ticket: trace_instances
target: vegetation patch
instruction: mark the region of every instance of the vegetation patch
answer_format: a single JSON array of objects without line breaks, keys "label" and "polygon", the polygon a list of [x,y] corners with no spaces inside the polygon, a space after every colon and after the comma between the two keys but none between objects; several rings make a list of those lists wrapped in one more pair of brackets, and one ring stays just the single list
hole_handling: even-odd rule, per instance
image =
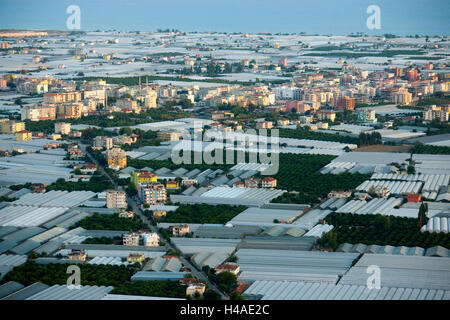
[{"label": "vegetation patch", "polygon": [[335,249],[342,243],[348,243],[355,244],[360,243],[368,245],[378,245],[382,246],[386,245],[429,248],[438,245],[445,247],[450,249],[450,234],[442,233],[433,233],[425,232],[423,233],[419,230],[424,222],[420,223],[418,218],[413,218],[377,215],[365,215],[332,213],[326,217],[327,223],[334,226],[334,229],[324,235],[318,241],[319,244],[331,247]]},{"label": "vegetation patch", "polygon": [[161,218],[159,221],[164,222],[187,223],[218,224],[224,224],[245,210],[248,207],[242,206],[220,205],[197,204],[189,205],[180,204],[178,209],[173,212],[168,212],[166,216]]},{"label": "vegetation patch", "polygon": [[91,216],[87,217],[70,227],[70,229],[81,227],[87,230],[104,230],[137,231],[143,229],[147,229],[148,227],[137,215],[133,218],[125,218],[119,217],[118,213],[112,214],[101,214],[95,213]]}]

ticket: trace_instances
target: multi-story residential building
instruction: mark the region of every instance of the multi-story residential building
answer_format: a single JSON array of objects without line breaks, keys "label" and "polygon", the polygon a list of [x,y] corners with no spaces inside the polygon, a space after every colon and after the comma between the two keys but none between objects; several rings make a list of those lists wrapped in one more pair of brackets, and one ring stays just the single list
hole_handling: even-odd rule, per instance
[{"label": "multi-story residential building", "polygon": [[55,123],[55,133],[60,133],[63,135],[68,135],[71,131],[71,124],[69,123],[62,122],[59,122]]},{"label": "multi-story residential building", "polygon": [[112,138],[114,146],[115,145],[120,146],[125,144],[130,145],[137,142],[137,136],[135,135],[128,136],[126,135],[122,135],[120,136],[115,136]]},{"label": "multi-story residential building", "polygon": [[93,146],[96,148],[102,149],[100,148],[111,149],[113,146],[113,142],[112,138],[105,136],[96,136],[94,139]]},{"label": "multi-story residential building", "polygon": [[145,255],[143,254],[134,253],[130,253],[127,257],[127,262],[132,263],[143,263],[145,260]]},{"label": "multi-story residential building", "polygon": [[245,187],[246,188],[258,188],[259,184],[259,180],[254,178],[249,178],[244,181]]},{"label": "multi-story residential building", "polygon": [[334,122],[336,117],[336,113],[333,111],[325,110],[321,110],[323,111],[318,111],[317,114],[318,120],[323,121],[330,120],[328,121]]},{"label": "multi-story residential building", "polygon": [[0,89],[4,89],[8,88],[7,83],[8,82],[4,79],[0,79]]},{"label": "multi-story residential building", "polygon": [[203,283],[198,282],[196,283],[191,283],[186,289],[186,295],[189,296],[193,296],[197,294],[201,297],[204,293],[206,288],[206,285]]},{"label": "multi-story residential building", "polygon": [[245,183],[242,181],[237,181],[233,183],[232,186],[234,188],[245,188]]},{"label": "multi-story residential building", "polygon": [[157,233],[144,233],[143,235],[142,233],[143,242],[145,246],[150,246],[155,247],[159,246],[160,240],[160,238]]},{"label": "multi-story residential building", "polygon": [[174,225],[169,227],[169,231],[171,231],[174,236],[183,236],[189,233],[190,231],[189,225],[185,224],[183,225]]},{"label": "multi-story residential building", "polygon": [[80,250],[72,250],[71,252],[67,254],[67,257],[69,260],[84,261],[82,262],[86,261],[87,255],[88,254],[84,251]]},{"label": "multi-story residential building", "polygon": [[287,119],[281,119],[277,120],[277,125],[280,126],[285,126],[289,125],[289,120]]},{"label": "multi-story residential building", "polygon": [[14,134],[17,132],[19,132],[25,130],[25,122],[14,121],[12,120],[6,120],[6,118],[4,122],[3,120],[1,123],[1,132],[7,134]]},{"label": "multi-story residential building", "polygon": [[166,189],[163,184],[159,183],[151,182],[153,183],[139,184],[138,189],[138,194],[142,202],[142,203],[152,205],[161,204],[166,202],[167,196]]},{"label": "multi-story residential building", "polygon": [[266,177],[261,180],[261,187],[266,188],[276,188],[277,184],[277,180],[275,178],[271,177]]},{"label": "multi-story residential building", "polygon": [[140,112],[140,108],[138,105],[137,101],[133,100],[129,99],[131,98],[127,98],[125,99],[118,99],[116,102],[116,106],[122,110],[125,111],[133,112],[138,113]]},{"label": "multi-story residential building", "polygon": [[139,184],[157,183],[157,176],[149,171],[143,170],[136,170],[131,173],[130,181],[135,187],[137,191],[138,189]]},{"label": "multi-story residential building", "polygon": [[412,99],[412,94],[410,93],[405,89],[400,89],[397,91],[392,93],[391,96],[391,101],[396,104],[401,105],[408,105],[411,103]]},{"label": "multi-story residential building", "polygon": [[184,179],[181,181],[181,185],[184,186],[191,186],[198,183],[198,180],[196,179]]},{"label": "multi-story residential building", "polygon": [[69,146],[67,152],[69,155],[70,159],[79,159],[83,157],[84,155],[81,149],[78,148],[78,145],[74,144]]},{"label": "multi-story residential building", "polygon": [[256,127],[256,129],[269,129],[273,128],[273,122],[271,121],[260,121],[262,122],[257,122]]},{"label": "multi-story residential building", "polygon": [[22,131],[16,132],[16,140],[19,141],[31,141],[32,139],[32,133],[31,131],[23,130]]},{"label": "multi-story residential building", "polygon": [[112,148],[106,152],[108,166],[116,167],[120,169],[125,168],[127,165],[127,161],[126,152],[123,150],[119,148]]},{"label": "multi-story residential building", "polygon": [[157,138],[162,140],[165,141],[179,141],[179,133],[175,132],[169,132],[159,131],[157,134]]},{"label": "multi-story residential building", "polygon": [[73,91],[75,92],[68,92],[52,93],[48,93],[44,94],[43,99],[44,104],[55,104],[73,102],[78,102],[82,100],[82,93],[77,91]]},{"label": "multi-story residential building", "polygon": [[77,165],[72,168],[75,170],[79,169],[80,170],[82,174],[91,174],[95,173],[98,169],[97,165],[93,164],[87,164],[83,165]]},{"label": "multi-story residential building", "polygon": [[354,110],[355,104],[355,100],[352,98],[346,96],[344,97],[339,97],[336,99],[334,99],[334,106],[339,110]]},{"label": "multi-story residential building", "polygon": [[413,69],[409,70],[406,74],[406,75],[409,81],[416,81],[418,77],[418,71],[416,69]]},{"label": "multi-story residential building", "polygon": [[437,119],[441,122],[448,122],[449,120],[449,107],[437,107],[436,105],[432,105],[427,108],[423,113],[423,117],[424,121],[430,121],[437,120]]},{"label": "multi-story residential building", "polygon": [[179,182],[175,180],[169,180],[168,182],[167,180],[166,187],[168,189],[179,189]]},{"label": "multi-story residential building", "polygon": [[24,106],[21,110],[21,120],[41,121],[42,120],[55,120],[56,118],[56,107],[54,106],[50,106],[42,105],[36,104],[38,105],[28,106]]},{"label": "multi-story residential building", "polygon": [[220,265],[215,268],[216,274],[218,274],[222,272],[229,272],[237,276],[239,274],[240,270],[240,266],[234,263],[225,263]]},{"label": "multi-story residential building", "polygon": [[371,109],[363,108],[361,108],[357,110],[357,121],[360,122],[376,122],[377,120],[375,114],[376,114],[375,110]]},{"label": "multi-story residential building", "polygon": [[167,215],[167,212],[164,210],[154,210],[153,212],[152,210],[152,215],[153,219],[159,219]]},{"label": "multi-story residential building", "polygon": [[126,208],[127,206],[126,195],[125,191],[123,191],[111,189],[112,190],[107,190],[106,195],[106,202],[107,208]]},{"label": "multi-story residential building", "polygon": [[135,214],[133,211],[122,211],[119,213],[119,217],[124,218],[134,218]]},{"label": "multi-story residential building", "polygon": [[104,102],[106,98],[106,90],[104,89],[92,89],[90,90],[86,90],[82,91],[82,98],[85,99],[91,99],[98,100]]},{"label": "multi-story residential building", "polygon": [[19,79],[19,80],[16,87],[17,91],[22,94],[42,94],[48,92],[48,82],[46,81],[40,81],[36,79]]},{"label": "multi-story residential building", "polygon": [[145,95],[144,98],[144,106],[147,108],[156,108],[157,106],[157,92],[153,90],[148,90]]},{"label": "multi-story residential building", "polygon": [[299,113],[302,105],[303,105],[303,102],[294,100],[291,100],[286,102],[285,112],[289,113],[294,112],[295,112]]},{"label": "multi-story residential building", "polygon": [[69,132],[69,137],[72,138],[81,138],[82,134],[82,132],[80,131],[73,131]]},{"label": "multi-story residential building", "polygon": [[59,118],[66,119],[75,118],[79,118],[82,116],[83,112],[84,105],[82,103],[76,102],[68,102],[70,103],[65,103],[57,104],[56,107],[57,117]]},{"label": "multi-story residential building", "polygon": [[138,246],[139,244],[140,237],[139,234],[135,233],[130,233],[128,234],[124,234],[122,238],[122,241],[123,245],[128,246]]}]

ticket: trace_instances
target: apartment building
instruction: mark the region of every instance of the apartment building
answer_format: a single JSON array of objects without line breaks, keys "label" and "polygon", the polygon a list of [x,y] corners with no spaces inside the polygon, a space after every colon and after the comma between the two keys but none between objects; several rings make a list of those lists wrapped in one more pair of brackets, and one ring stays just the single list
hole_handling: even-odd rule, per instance
[{"label": "apartment building", "polygon": [[126,208],[127,206],[126,195],[125,191],[113,190],[112,188],[111,190],[107,190],[106,195],[106,202],[107,208]]},{"label": "apartment building", "polygon": [[156,108],[157,106],[157,92],[152,90],[148,90],[150,91],[147,91],[144,97],[144,104],[145,108]]},{"label": "apartment building", "polygon": [[324,111],[319,111],[317,112],[317,116],[318,120],[322,121],[326,121],[328,120],[332,122],[334,122],[336,117],[336,113],[334,111],[330,111],[322,110]]},{"label": "apartment building", "polygon": [[56,105],[56,109],[57,117],[62,119],[79,118],[81,117],[83,112],[84,106],[82,103],[76,102],[70,102],[68,103],[64,103],[58,104]]},{"label": "apartment building", "polygon": [[429,121],[438,120],[441,122],[448,122],[449,120],[449,107],[439,107],[435,105],[433,105],[428,107],[426,111],[423,112],[423,117],[424,121]]},{"label": "apartment building", "polygon": [[124,234],[122,238],[122,241],[123,245],[128,246],[138,246],[139,244],[140,237],[139,234],[135,233],[131,233],[129,234]]},{"label": "apartment building", "polygon": [[48,92],[48,82],[46,81],[40,81],[36,79],[20,79],[17,84],[16,88],[18,93],[25,94],[42,94]]},{"label": "apartment building", "polygon": [[157,182],[157,176],[149,171],[143,170],[138,170],[131,173],[130,181],[135,187],[137,191],[138,189],[139,184],[147,184],[155,182]]},{"label": "apartment building", "polygon": [[400,89],[397,91],[392,93],[391,96],[391,101],[396,104],[399,105],[408,105],[411,103],[412,99],[412,94],[410,93],[405,89]]},{"label": "apartment building", "polygon": [[174,225],[169,227],[169,231],[171,231],[174,236],[183,236],[189,233],[190,231],[189,225],[185,224],[183,225]]},{"label": "apartment building", "polygon": [[111,149],[113,146],[113,142],[112,138],[105,136],[96,136],[94,139],[94,141],[93,146],[96,148],[100,148]]},{"label": "apartment building", "polygon": [[1,122],[1,132],[7,134],[14,134],[21,131],[25,130],[25,122],[22,122],[10,120],[5,119],[5,120]]},{"label": "apartment building", "polygon": [[271,121],[261,121],[256,124],[256,129],[269,129],[273,128],[273,122]]},{"label": "apartment building", "polygon": [[157,138],[162,140],[163,141],[179,141],[179,133],[173,132],[167,132],[159,131],[157,134]]},{"label": "apartment building", "polygon": [[334,99],[334,106],[339,110],[354,110],[355,104],[355,100],[352,98],[346,96],[344,97],[339,97],[336,99]]},{"label": "apartment building", "polygon": [[266,188],[276,188],[277,184],[277,180],[275,178],[271,177],[266,177],[261,180],[261,187]]},{"label": "apartment building", "polygon": [[55,120],[56,118],[56,108],[55,106],[51,106],[41,105],[37,104],[37,105],[30,106],[26,106],[21,109],[21,120],[41,121],[42,120]]},{"label": "apartment building", "polygon": [[154,183],[139,184],[138,189],[138,194],[142,202],[142,203],[152,205],[161,204],[166,202],[167,196],[166,189],[163,184],[152,182]]},{"label": "apartment building", "polygon": [[32,133],[31,131],[23,130],[22,131],[16,132],[16,141],[31,141],[32,139]]},{"label": "apartment building", "polygon": [[71,92],[50,93],[48,93],[44,94],[43,99],[44,104],[55,104],[73,102],[78,102],[82,100],[82,93],[77,91],[76,91]]},{"label": "apartment building", "polygon": [[160,240],[160,238],[157,233],[146,233],[142,234],[142,237],[144,245],[147,246],[155,247],[159,246]]},{"label": "apartment building", "polygon": [[112,148],[106,152],[108,166],[113,166],[117,167],[121,169],[126,167],[127,165],[127,159],[126,152],[123,150],[119,148]]},{"label": "apartment building", "polygon": [[126,111],[139,113],[140,112],[140,108],[138,105],[137,101],[136,101],[129,98],[125,99],[118,99],[116,102],[116,107],[120,108],[122,111]]},{"label": "apartment building", "polygon": [[377,121],[376,117],[376,113],[375,110],[371,109],[363,108],[361,108],[357,110],[357,121],[360,122],[375,122]]},{"label": "apartment building", "polygon": [[63,135],[68,135],[71,131],[71,124],[69,123],[61,122],[57,122],[59,123],[55,123],[55,133],[59,133]]}]

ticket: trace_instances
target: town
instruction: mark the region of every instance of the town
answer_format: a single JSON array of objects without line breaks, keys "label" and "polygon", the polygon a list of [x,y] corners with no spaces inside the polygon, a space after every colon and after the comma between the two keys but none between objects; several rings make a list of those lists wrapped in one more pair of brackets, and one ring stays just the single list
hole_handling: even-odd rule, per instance
[{"label": "town", "polygon": [[[152,31],[0,31],[0,300],[19,300],[348,300],[450,300],[450,65],[450,38],[445,36],[347,35],[310,35],[306,34],[190,32],[172,29]],[[368,267],[375,265],[382,269],[381,290],[367,288]],[[74,264],[81,272],[80,289],[68,289],[66,269]]]}]

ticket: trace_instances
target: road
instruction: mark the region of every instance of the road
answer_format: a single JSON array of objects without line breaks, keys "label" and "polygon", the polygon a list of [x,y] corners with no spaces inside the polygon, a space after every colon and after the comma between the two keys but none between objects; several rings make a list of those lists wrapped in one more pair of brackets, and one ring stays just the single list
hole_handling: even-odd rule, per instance
[{"label": "road", "polygon": [[[195,277],[205,282],[208,288],[210,288],[220,295],[222,300],[230,300],[229,296],[221,290],[212,282],[209,279],[204,273],[194,265],[184,256],[180,254],[179,258],[183,265],[189,269],[193,275]],[[162,240],[163,238],[157,228],[153,225],[145,215],[140,207],[133,198],[127,195],[127,201],[131,206],[133,212],[137,213],[144,223],[148,225],[151,231],[157,233]],[[98,162],[91,154],[87,152],[86,145],[79,142],[78,144],[81,150],[91,159],[92,163],[96,164],[102,174],[103,174],[109,179],[116,189],[123,190],[122,186],[119,186],[109,174]],[[165,241],[165,246],[167,250],[178,251],[169,241]]]}]

